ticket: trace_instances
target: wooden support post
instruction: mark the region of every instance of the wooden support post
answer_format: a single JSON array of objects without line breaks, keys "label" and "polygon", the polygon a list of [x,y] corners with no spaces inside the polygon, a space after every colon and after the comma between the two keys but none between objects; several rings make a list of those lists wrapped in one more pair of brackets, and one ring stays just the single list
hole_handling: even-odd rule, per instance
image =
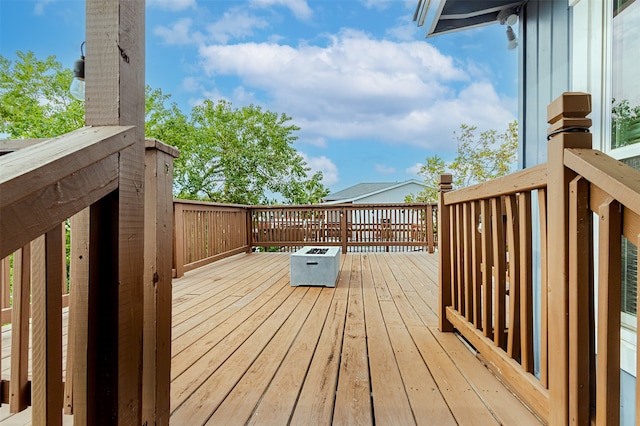
[{"label": "wooden support post", "polygon": [[439,276],[439,330],[442,332],[452,332],[454,328],[452,324],[446,319],[446,308],[452,305],[452,289],[451,284],[452,280],[451,273],[451,241],[454,235],[450,235],[450,211],[449,207],[445,205],[445,193],[452,190],[452,174],[441,174],[439,184],[438,226]]},{"label": "wooden support post", "polygon": [[28,244],[14,254],[14,273],[13,296],[11,341],[11,372],[9,397],[11,413],[16,413],[27,408],[27,399],[29,343],[29,334],[31,283],[31,244]]},{"label": "wooden support post", "polygon": [[168,425],[170,410],[170,383],[172,295],[172,274],[173,202],[172,193],[173,171],[173,159],[180,155],[176,149],[154,139],[145,140],[145,185],[144,294],[143,379],[142,424],[151,425]]},{"label": "wooden support post", "polygon": [[548,324],[552,325],[549,329],[549,358],[550,424],[559,425],[569,424],[569,272],[569,207],[569,183],[576,175],[564,166],[564,148],[592,148],[591,134],[584,132],[563,132],[570,125],[558,122],[568,118],[578,118],[587,116],[591,110],[591,98],[589,94],[568,92],[560,96],[548,106],[548,122],[553,126],[551,132],[560,131],[552,136],[548,144],[548,234],[554,237],[554,242],[548,246]]},{"label": "wooden support post", "polygon": [[85,118],[86,124],[94,126],[119,125],[135,125],[132,145],[119,153],[119,188],[91,206],[90,268],[87,373],[87,417],[74,419],[75,424],[141,425],[142,389],[142,359],[144,288],[143,276],[144,226],[144,125],[145,103],[145,5],[143,0],[86,0],[86,75]]}]

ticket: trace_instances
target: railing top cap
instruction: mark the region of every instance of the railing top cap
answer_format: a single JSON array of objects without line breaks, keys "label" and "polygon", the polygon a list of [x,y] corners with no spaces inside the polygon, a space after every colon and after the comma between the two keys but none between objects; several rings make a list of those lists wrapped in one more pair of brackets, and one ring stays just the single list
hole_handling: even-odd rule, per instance
[{"label": "railing top cap", "polygon": [[552,124],[564,118],[583,118],[590,114],[592,109],[591,104],[591,94],[580,92],[565,92],[549,104],[547,108],[547,115],[548,123]]}]

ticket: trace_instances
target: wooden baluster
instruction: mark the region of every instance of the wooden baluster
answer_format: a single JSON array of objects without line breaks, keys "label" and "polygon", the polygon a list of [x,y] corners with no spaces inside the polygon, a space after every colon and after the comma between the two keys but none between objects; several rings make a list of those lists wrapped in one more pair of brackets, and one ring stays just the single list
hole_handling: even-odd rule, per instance
[{"label": "wooden baluster", "polygon": [[505,200],[507,223],[507,240],[509,260],[508,264],[509,274],[509,316],[508,333],[507,352],[508,356],[514,359],[520,359],[520,312],[521,308],[520,303],[520,258],[521,254],[520,249],[520,232],[518,216],[518,208],[515,195],[505,196]]},{"label": "wooden baluster", "polygon": [[505,332],[506,314],[505,299],[506,285],[505,281],[506,265],[506,254],[504,236],[504,229],[502,207],[502,202],[500,198],[491,198],[491,204],[493,263],[493,303],[494,345],[500,347],[505,348],[506,338]]},{"label": "wooden baluster", "polygon": [[32,277],[32,304],[33,308],[32,323],[33,334],[32,353],[33,360],[32,367],[32,420],[34,424],[62,425],[63,390],[62,381],[62,305],[61,278],[62,254],[60,249],[62,237],[61,227],[58,225],[36,241],[36,246],[33,250],[35,262]]},{"label": "wooden baluster", "polygon": [[540,285],[540,296],[541,300],[540,317],[540,380],[543,386],[548,389],[549,385],[548,380],[548,357],[549,353],[548,340],[548,321],[549,317],[548,300],[548,261],[549,257],[548,252],[547,200],[546,193],[546,189],[538,189],[538,206],[540,221]]},{"label": "wooden baluster", "polygon": [[534,348],[533,325],[533,310],[534,302],[533,298],[532,235],[532,214],[531,193],[527,191],[519,194],[518,198],[520,258],[520,314],[521,360],[522,369],[530,373],[534,373]]},{"label": "wooden baluster", "polygon": [[569,328],[569,419],[574,424],[582,425],[590,422],[591,415],[590,375],[595,374],[590,367],[590,358],[595,355],[591,353],[591,331],[590,312],[593,306],[593,262],[591,214],[589,207],[589,184],[584,178],[576,177],[570,184],[569,223]]},{"label": "wooden baluster", "polygon": [[[615,199],[608,202],[600,206],[598,214],[600,215],[598,258],[599,265],[598,278],[597,361],[596,372],[597,376],[596,403],[596,425],[618,425],[620,421],[620,334],[621,316],[621,266],[622,207]],[[576,333],[576,329],[569,332]]]},{"label": "wooden baluster", "polygon": [[481,235],[478,231],[479,203],[475,201],[470,204],[471,224],[470,222],[472,235],[471,256],[472,263],[471,267],[473,295],[473,311],[472,320],[475,327],[479,329],[482,323],[482,279],[481,266],[482,262],[481,251]]},{"label": "wooden baluster", "polygon": [[482,271],[482,326],[484,336],[492,340],[494,339],[493,322],[493,304],[492,306],[493,294],[492,271],[493,266],[492,229],[491,210],[489,200],[484,199],[480,201],[481,227],[482,225],[481,243]]},{"label": "wooden baluster", "polygon": [[27,390],[29,366],[28,362],[29,352],[29,330],[31,283],[31,244],[28,244],[14,254],[14,274],[11,338],[11,372],[9,392],[10,413],[16,413],[27,408]]}]

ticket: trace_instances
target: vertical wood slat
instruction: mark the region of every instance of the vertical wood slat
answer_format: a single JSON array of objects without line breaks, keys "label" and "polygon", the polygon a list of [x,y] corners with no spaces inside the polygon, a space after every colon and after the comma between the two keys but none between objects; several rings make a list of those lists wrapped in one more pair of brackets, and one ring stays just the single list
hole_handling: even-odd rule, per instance
[{"label": "vertical wood slat", "polygon": [[520,236],[519,240],[520,246],[520,311],[521,363],[523,369],[530,373],[534,373],[534,348],[533,325],[533,308],[534,304],[533,293],[533,284],[532,237],[532,212],[531,193],[527,191],[519,194],[518,199],[519,224]]},{"label": "vertical wood slat", "polygon": [[71,217],[71,224],[70,285],[71,289],[70,296],[68,343],[67,352],[67,376],[71,370],[72,381],[65,380],[65,413],[74,415],[74,424],[80,426],[84,425],[87,417],[87,370],[86,357],[88,346],[88,335],[89,261],[89,249],[90,209],[88,208]]},{"label": "vertical wood slat", "polygon": [[[636,418],[635,420],[636,424],[640,424],[640,410],[637,408],[640,407],[640,381],[636,379],[636,393],[635,397],[636,409]],[[640,351],[636,350],[636,372],[640,367]],[[636,330],[640,330],[640,315],[636,315],[637,318],[636,323]],[[640,273],[637,275],[636,290],[640,289]],[[640,235],[638,235],[635,242],[636,247],[640,247]],[[638,261],[635,266],[638,267]]]},{"label": "vertical wood slat", "polygon": [[5,257],[5,258],[0,260],[0,286],[2,287],[0,290],[0,309],[10,307],[10,260],[9,256]]},{"label": "vertical wood slat", "polygon": [[520,232],[518,216],[519,216],[515,195],[505,196],[505,202],[507,222],[507,240],[509,259],[508,267],[509,271],[509,319],[508,330],[507,353],[511,358],[520,359],[520,353],[520,255]]},{"label": "vertical wood slat", "polygon": [[569,356],[569,421],[573,424],[581,425],[590,423],[590,374],[590,358],[595,355],[590,352],[590,338],[592,325],[589,319],[589,313],[592,308],[590,294],[593,284],[593,280],[590,273],[593,255],[591,248],[591,214],[589,210],[588,199],[589,184],[584,178],[576,177],[570,184],[569,192],[570,196],[569,209]]},{"label": "vertical wood slat", "polygon": [[482,271],[481,273],[482,256],[480,236],[478,229],[479,203],[476,201],[471,203],[471,219],[472,247],[471,253],[472,267],[473,307],[473,322],[475,327],[479,329],[482,323]]},{"label": "vertical wood slat", "polygon": [[454,206],[455,211],[453,223],[455,227],[455,245],[454,249],[455,253],[455,276],[455,286],[457,291],[455,299],[457,302],[456,308],[463,316],[465,313],[465,295],[464,274],[464,270],[463,233],[463,222],[462,207],[459,203]]},{"label": "vertical wood slat", "polygon": [[32,420],[34,424],[62,425],[63,388],[62,383],[62,309],[61,274],[62,259],[60,247],[62,238],[61,227],[58,225],[41,237],[37,243],[38,248],[33,250],[36,263],[32,276],[33,331],[32,396]]},{"label": "vertical wood slat", "polygon": [[11,342],[11,366],[9,395],[10,413],[16,413],[27,408],[27,395],[29,344],[30,295],[31,283],[31,245],[28,244],[14,254],[14,273],[13,296]]},{"label": "vertical wood slat", "polygon": [[540,382],[547,388],[549,388],[548,373],[548,356],[549,352],[548,345],[548,326],[549,322],[548,297],[548,239],[547,216],[547,204],[546,189],[538,189],[538,208],[540,220],[539,227],[540,225],[540,285],[541,301],[540,316],[541,320],[540,327]]},{"label": "vertical wood slat", "polygon": [[493,307],[492,303],[493,297],[493,284],[492,280],[493,258],[493,250],[492,246],[493,240],[493,236],[490,201],[485,199],[480,201],[480,210],[482,221],[481,250],[482,260],[482,324],[484,336],[492,340],[494,339],[493,324]]},{"label": "vertical wood slat", "polygon": [[472,244],[473,232],[471,222],[471,215],[469,202],[462,205],[462,218],[463,222],[462,226],[463,242],[462,246],[463,252],[462,251],[463,279],[465,306],[465,317],[468,322],[472,322],[474,313],[473,306],[474,297],[473,296],[472,273],[472,258],[470,257],[472,254]]},{"label": "vertical wood slat", "polygon": [[451,241],[450,224],[451,220],[450,215],[450,209],[445,203],[444,196],[446,192],[452,189],[452,175],[440,175],[440,185],[438,197],[438,243],[439,267],[438,271],[439,277],[438,306],[439,328],[440,332],[452,332],[454,328],[452,324],[446,319],[446,310],[448,306],[452,306],[452,290],[451,285],[452,281],[451,270],[452,261],[451,256]]},{"label": "vertical wood slat", "polygon": [[505,296],[506,288],[505,277],[506,267],[504,233],[502,206],[502,202],[500,198],[492,198],[491,201],[493,262],[493,282],[494,280],[493,303],[494,345],[500,347],[504,347],[506,340],[505,329],[506,317]]},{"label": "vertical wood slat", "polygon": [[621,300],[621,262],[622,208],[616,200],[609,200],[609,202],[600,206],[598,212],[600,217],[598,257],[599,267],[598,292],[597,357],[596,424],[603,425],[618,425],[620,421],[620,322]]},{"label": "vertical wood slat", "polygon": [[457,227],[456,225],[457,221],[455,205],[444,207],[448,209],[449,217],[449,234],[447,237],[451,239],[451,243],[449,245],[449,259],[450,257],[449,268],[450,280],[451,306],[458,311],[460,310],[460,302],[458,298],[457,283],[457,252],[455,242],[457,233],[456,231]]}]

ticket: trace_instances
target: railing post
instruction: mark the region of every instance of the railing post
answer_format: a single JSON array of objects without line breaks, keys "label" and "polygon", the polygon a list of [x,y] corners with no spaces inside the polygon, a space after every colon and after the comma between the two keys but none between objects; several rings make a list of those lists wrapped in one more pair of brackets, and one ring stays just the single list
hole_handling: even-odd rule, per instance
[{"label": "railing post", "polygon": [[347,208],[343,207],[342,207],[340,211],[341,213],[341,233],[342,247],[342,251],[343,253],[347,253],[348,245],[348,236],[347,223],[348,225],[347,216]]},{"label": "railing post", "polygon": [[173,202],[174,217],[173,240],[173,253],[175,274],[174,277],[179,278],[184,275],[185,255],[184,228],[184,205],[179,202]]},{"label": "railing post", "polygon": [[247,253],[250,253],[252,251],[253,239],[253,210],[250,206],[245,209],[246,221],[246,237]]},{"label": "railing post", "polygon": [[439,328],[441,332],[452,332],[454,328],[452,324],[446,319],[446,308],[452,305],[451,282],[451,250],[450,219],[449,209],[445,204],[444,197],[445,193],[452,190],[452,174],[440,174],[439,189],[438,220],[438,241],[439,263]]},{"label": "railing post", "polygon": [[155,425],[169,425],[170,399],[171,328],[172,292],[173,201],[172,194],[173,170],[173,160],[179,156],[179,152],[174,148],[154,139],[146,139],[145,144],[145,190],[144,287],[144,301],[142,405],[142,424]]},{"label": "railing post", "polygon": [[569,412],[569,394],[571,390],[569,380],[569,337],[578,330],[569,330],[569,184],[576,175],[564,166],[564,152],[566,148],[592,148],[591,134],[584,131],[571,131],[577,128],[589,128],[592,120],[583,118],[591,112],[591,95],[584,93],[565,92],[548,106],[547,113],[548,123],[552,125],[549,130],[548,157],[548,233],[554,240],[549,246],[548,272],[549,328],[549,365],[550,425],[564,425],[570,423]]}]

